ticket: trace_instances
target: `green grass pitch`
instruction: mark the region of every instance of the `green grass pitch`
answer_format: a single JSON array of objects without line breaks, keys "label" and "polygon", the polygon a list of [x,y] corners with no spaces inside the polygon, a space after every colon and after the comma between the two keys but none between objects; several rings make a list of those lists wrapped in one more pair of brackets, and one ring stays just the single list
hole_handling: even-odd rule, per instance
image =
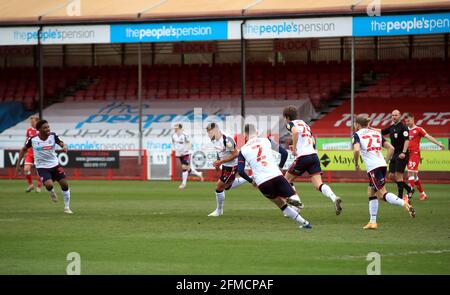
[{"label": "green grass pitch", "polygon": [[[381,256],[381,274],[450,274],[450,206],[449,185],[425,185],[430,200],[421,203],[415,195],[417,218],[413,219],[401,208],[380,202],[378,219],[379,229],[375,231],[363,231],[362,226],[368,222],[367,184],[349,183],[331,185],[335,192],[343,198],[343,214],[335,216],[332,203],[318,192],[308,183],[296,183],[306,208],[301,212],[313,225],[313,229],[307,232],[299,230],[293,221],[282,216],[281,211],[248,184],[226,192],[224,215],[218,218],[206,217],[215,208],[214,183],[189,182],[186,190],[180,191],[176,182],[100,181],[74,181],[70,181],[73,216],[65,215],[58,185],[57,190],[60,200],[57,204],[51,203],[48,193],[24,193],[25,181],[0,180],[0,274],[65,274],[68,262],[65,258],[69,252],[78,252],[81,257],[81,274],[366,274],[368,252],[378,252]],[[395,186],[388,184],[390,191],[395,192]]]}]

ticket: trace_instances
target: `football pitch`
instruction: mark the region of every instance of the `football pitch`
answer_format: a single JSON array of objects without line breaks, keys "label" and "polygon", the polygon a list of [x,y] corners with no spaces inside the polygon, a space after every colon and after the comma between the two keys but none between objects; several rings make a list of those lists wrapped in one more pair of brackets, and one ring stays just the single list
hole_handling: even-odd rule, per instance
[{"label": "football pitch", "polygon": [[[0,180],[0,274],[66,274],[68,252],[76,252],[80,255],[81,274],[366,274],[368,252],[380,253],[381,274],[450,274],[450,206],[449,185],[425,185],[429,200],[419,202],[417,193],[413,203],[418,214],[414,220],[401,208],[380,201],[378,220],[379,230],[365,232],[362,228],[368,220],[367,184],[345,183],[330,185],[343,200],[343,213],[339,216],[335,216],[333,204],[307,183],[296,183],[305,207],[301,214],[313,224],[312,231],[299,230],[293,221],[282,216],[282,212],[248,183],[226,193],[224,216],[216,218],[206,216],[215,209],[214,182],[189,182],[185,191],[178,190],[179,183],[158,181],[145,182],[133,181],[74,181],[70,180],[73,216],[64,214],[60,189],[57,185],[59,203],[51,203],[48,193],[25,193],[25,181]],[[396,192],[394,185],[388,184],[389,191]]]}]

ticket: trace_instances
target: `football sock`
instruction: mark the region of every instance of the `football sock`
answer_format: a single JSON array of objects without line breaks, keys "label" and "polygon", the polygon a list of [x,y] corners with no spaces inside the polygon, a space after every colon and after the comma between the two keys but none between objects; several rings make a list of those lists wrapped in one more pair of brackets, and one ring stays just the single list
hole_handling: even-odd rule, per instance
[{"label": "football sock", "polygon": [[404,206],[405,205],[405,201],[404,203],[403,199],[399,198],[393,194],[388,192],[386,193],[385,193],[383,197],[385,201],[391,204],[400,206]]},{"label": "football sock", "polygon": [[25,173],[25,177],[27,181],[28,185],[32,185],[33,184],[32,180],[32,176],[30,171],[28,171]]},{"label": "football sock", "polygon": [[415,182],[416,185],[420,193],[424,193],[424,189],[421,183],[420,179],[417,178]]},{"label": "football sock", "polygon": [[189,169],[189,173],[190,173],[198,177],[202,176],[201,175],[200,172],[198,172],[194,167],[191,167],[190,171]]},{"label": "football sock", "polygon": [[378,198],[374,196],[369,198],[369,207],[370,219],[370,223],[375,223],[377,222],[376,218],[377,220],[378,204],[379,206]]},{"label": "football sock", "polygon": [[408,179],[409,186],[412,188],[414,187],[415,183],[415,178],[414,176],[410,176]]},{"label": "football sock", "polygon": [[412,189],[406,182],[402,182],[403,186],[407,192],[407,193],[411,193]]},{"label": "football sock", "polygon": [[35,177],[37,178],[37,187],[40,188],[42,187],[42,182],[40,176]]},{"label": "football sock", "polygon": [[223,211],[223,207],[225,198],[225,192],[223,191],[217,191],[216,189],[216,196],[217,206],[217,210],[222,211]]},{"label": "football sock", "polygon": [[65,208],[70,208],[70,189],[69,189],[66,191],[62,190],[63,200],[64,198],[64,204]]},{"label": "football sock", "polygon": [[306,221],[300,214],[286,204],[284,206],[280,208],[284,215],[292,219],[298,223],[299,224],[304,224]]},{"label": "football sock", "polygon": [[189,176],[189,171],[185,170],[183,170],[182,173],[182,185],[184,185],[185,186],[187,182],[188,174]]},{"label": "football sock", "polygon": [[402,198],[403,194],[403,182],[396,182],[398,189],[398,197]]},{"label": "football sock", "polygon": [[331,189],[327,184],[321,184],[319,188],[319,191],[321,191],[323,195],[329,198],[333,202],[337,201],[336,200],[336,196]]},{"label": "football sock", "polygon": [[247,182],[245,179],[238,177],[240,178],[236,178],[233,182],[230,188],[232,189],[243,184]]}]

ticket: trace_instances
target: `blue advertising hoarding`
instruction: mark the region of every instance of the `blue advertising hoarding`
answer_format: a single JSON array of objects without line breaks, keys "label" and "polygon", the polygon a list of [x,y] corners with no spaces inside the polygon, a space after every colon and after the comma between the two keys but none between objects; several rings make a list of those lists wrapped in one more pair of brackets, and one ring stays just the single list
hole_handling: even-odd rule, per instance
[{"label": "blue advertising hoarding", "polygon": [[436,14],[424,14],[408,15],[386,16],[360,17],[353,17],[353,36],[357,37],[370,36],[383,36],[406,35],[429,34],[447,33],[450,32],[450,13],[440,13]]},{"label": "blue advertising hoarding", "polygon": [[174,23],[140,24],[112,25],[110,29],[111,43],[147,42],[166,42],[189,41],[225,40],[228,39],[228,21],[217,21],[215,22],[196,22]]}]

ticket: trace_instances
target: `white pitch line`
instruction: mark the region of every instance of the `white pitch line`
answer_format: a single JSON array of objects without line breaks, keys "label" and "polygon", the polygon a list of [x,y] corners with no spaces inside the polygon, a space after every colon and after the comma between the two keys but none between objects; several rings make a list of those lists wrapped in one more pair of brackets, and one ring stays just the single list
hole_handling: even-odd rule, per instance
[{"label": "white pitch line", "polygon": [[[379,252],[382,257],[391,256],[403,256],[416,255],[433,254],[437,254],[450,253],[450,249],[445,249],[441,250],[430,250],[414,251],[410,251],[398,253],[388,253],[384,254]],[[348,255],[340,257],[340,259],[364,259],[368,256],[355,256]]]}]

